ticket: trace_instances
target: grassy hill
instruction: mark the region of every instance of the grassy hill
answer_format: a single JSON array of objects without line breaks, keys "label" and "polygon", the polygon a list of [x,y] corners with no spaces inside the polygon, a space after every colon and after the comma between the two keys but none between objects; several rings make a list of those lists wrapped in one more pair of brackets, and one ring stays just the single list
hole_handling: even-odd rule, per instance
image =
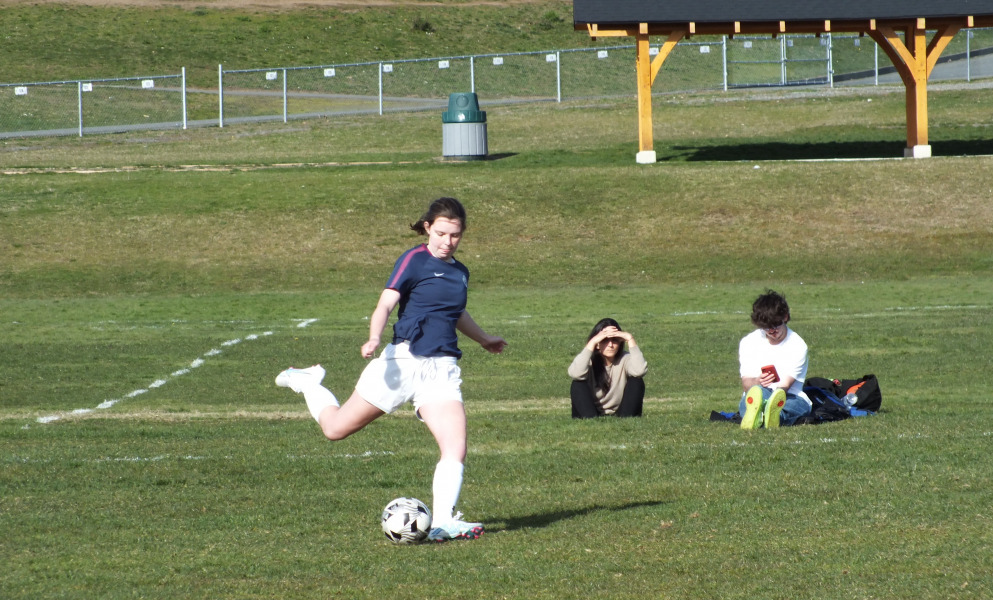
[{"label": "grassy hill", "polygon": [[4,36],[0,49],[0,82],[16,82],[128,76],[176,72],[185,65],[192,85],[215,86],[218,63],[230,69],[282,66],[332,64],[419,57],[446,56],[480,52],[538,50],[561,47],[580,47],[593,44],[586,35],[572,30],[571,2],[543,0],[523,3],[406,3],[368,8],[324,6],[309,6],[283,10],[248,8],[211,7],[209,3],[182,6],[168,2],[119,6],[79,5],[72,3],[17,3],[0,5]]}]

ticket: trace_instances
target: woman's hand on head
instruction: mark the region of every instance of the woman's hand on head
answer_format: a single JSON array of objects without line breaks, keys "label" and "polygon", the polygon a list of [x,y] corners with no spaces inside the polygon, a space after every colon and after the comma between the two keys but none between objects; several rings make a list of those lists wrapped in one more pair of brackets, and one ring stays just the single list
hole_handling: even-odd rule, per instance
[{"label": "woman's hand on head", "polygon": [[610,338],[620,338],[630,343],[633,342],[633,336],[626,332],[620,330],[616,327],[612,326],[607,326],[591,338],[587,344],[587,348],[591,350],[595,350],[598,344],[604,340]]},{"label": "woman's hand on head", "polygon": [[594,337],[598,342],[611,337],[618,337],[619,331],[616,327],[612,326],[608,326],[603,329]]},{"label": "woman's hand on head", "polygon": [[613,337],[616,337],[622,339],[630,345],[636,345],[635,339],[634,339],[633,335],[628,332],[624,331],[616,331]]}]

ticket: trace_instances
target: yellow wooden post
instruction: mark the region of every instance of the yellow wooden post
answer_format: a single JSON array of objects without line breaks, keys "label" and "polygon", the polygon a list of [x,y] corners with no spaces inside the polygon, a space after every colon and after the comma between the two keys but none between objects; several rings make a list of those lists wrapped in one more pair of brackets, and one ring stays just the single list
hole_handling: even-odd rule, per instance
[{"label": "yellow wooden post", "polygon": [[654,148],[651,94],[651,89],[662,65],[678,43],[688,32],[683,30],[670,32],[667,40],[662,46],[654,60],[650,58],[650,48],[647,24],[641,24],[636,39],[636,53],[638,89],[639,151],[636,157],[637,162],[647,164],[656,162],[657,158]]},{"label": "yellow wooden post", "polygon": [[905,31],[904,40],[900,40],[898,35],[891,27],[882,27],[868,32],[890,58],[903,80],[906,90],[907,146],[904,153],[906,157],[922,158],[931,156],[931,148],[929,144],[928,125],[927,81],[942,52],[960,29],[960,25],[946,25],[940,28],[930,44],[926,42],[925,19],[917,19]]},{"label": "yellow wooden post", "polygon": [[641,23],[636,37],[636,64],[638,99],[638,115],[639,151],[636,156],[637,163],[648,164],[656,162],[656,155],[654,148],[652,114],[652,99],[651,95],[652,73],[648,27],[646,23]]},{"label": "yellow wooden post", "polygon": [[927,57],[927,45],[923,19],[919,19],[915,25],[907,29],[905,38],[908,48],[912,48],[913,62],[909,65],[913,80],[907,82],[906,99],[906,107],[908,127],[908,138],[904,156],[913,157],[921,157],[930,156],[930,146],[928,142]]}]

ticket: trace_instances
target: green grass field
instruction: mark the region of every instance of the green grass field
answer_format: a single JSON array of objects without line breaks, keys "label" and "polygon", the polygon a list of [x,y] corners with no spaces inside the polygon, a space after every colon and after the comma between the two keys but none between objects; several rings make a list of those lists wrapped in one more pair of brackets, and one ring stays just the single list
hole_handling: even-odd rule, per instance
[{"label": "green grass field", "polygon": [[[735,92],[658,97],[655,104],[656,165],[638,165],[634,100],[499,107],[488,112],[489,161],[442,162],[439,114],[400,114],[66,139],[0,140],[0,598],[498,598],[709,599],[990,598],[993,594],[993,536],[991,532],[993,417],[985,410],[993,383],[993,165],[989,91],[981,86],[931,91],[932,160],[899,160],[905,140],[902,89]],[[439,194],[462,198],[470,216],[459,258],[472,270],[469,307],[476,321],[511,344],[499,357],[463,343],[470,449],[460,509],[488,527],[480,541],[407,547],[391,545],[379,531],[379,511],[395,496],[429,497],[437,447],[408,408],[342,442],[325,442],[299,397],[274,385],[273,377],[287,365],[325,364],[330,389],[347,397],[364,363],[358,355],[376,299],[397,255],[420,240],[405,228]],[[872,418],[751,433],[708,420],[711,410],[734,410],[738,396],[736,341],[747,332],[750,302],[768,287],[788,295],[795,328],[811,347],[810,376],[879,376],[884,410]],[[609,314],[635,334],[649,361],[647,405],[642,419],[575,422],[569,418],[567,366],[595,321]]]}]

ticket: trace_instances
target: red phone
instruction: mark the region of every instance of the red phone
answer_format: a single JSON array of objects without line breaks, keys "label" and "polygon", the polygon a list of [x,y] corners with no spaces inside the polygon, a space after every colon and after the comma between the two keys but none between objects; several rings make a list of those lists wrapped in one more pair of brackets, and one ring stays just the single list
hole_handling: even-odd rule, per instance
[{"label": "red phone", "polygon": [[774,382],[778,382],[780,379],[777,371],[774,365],[768,365],[761,368],[762,374],[764,375],[770,372],[774,377]]}]

